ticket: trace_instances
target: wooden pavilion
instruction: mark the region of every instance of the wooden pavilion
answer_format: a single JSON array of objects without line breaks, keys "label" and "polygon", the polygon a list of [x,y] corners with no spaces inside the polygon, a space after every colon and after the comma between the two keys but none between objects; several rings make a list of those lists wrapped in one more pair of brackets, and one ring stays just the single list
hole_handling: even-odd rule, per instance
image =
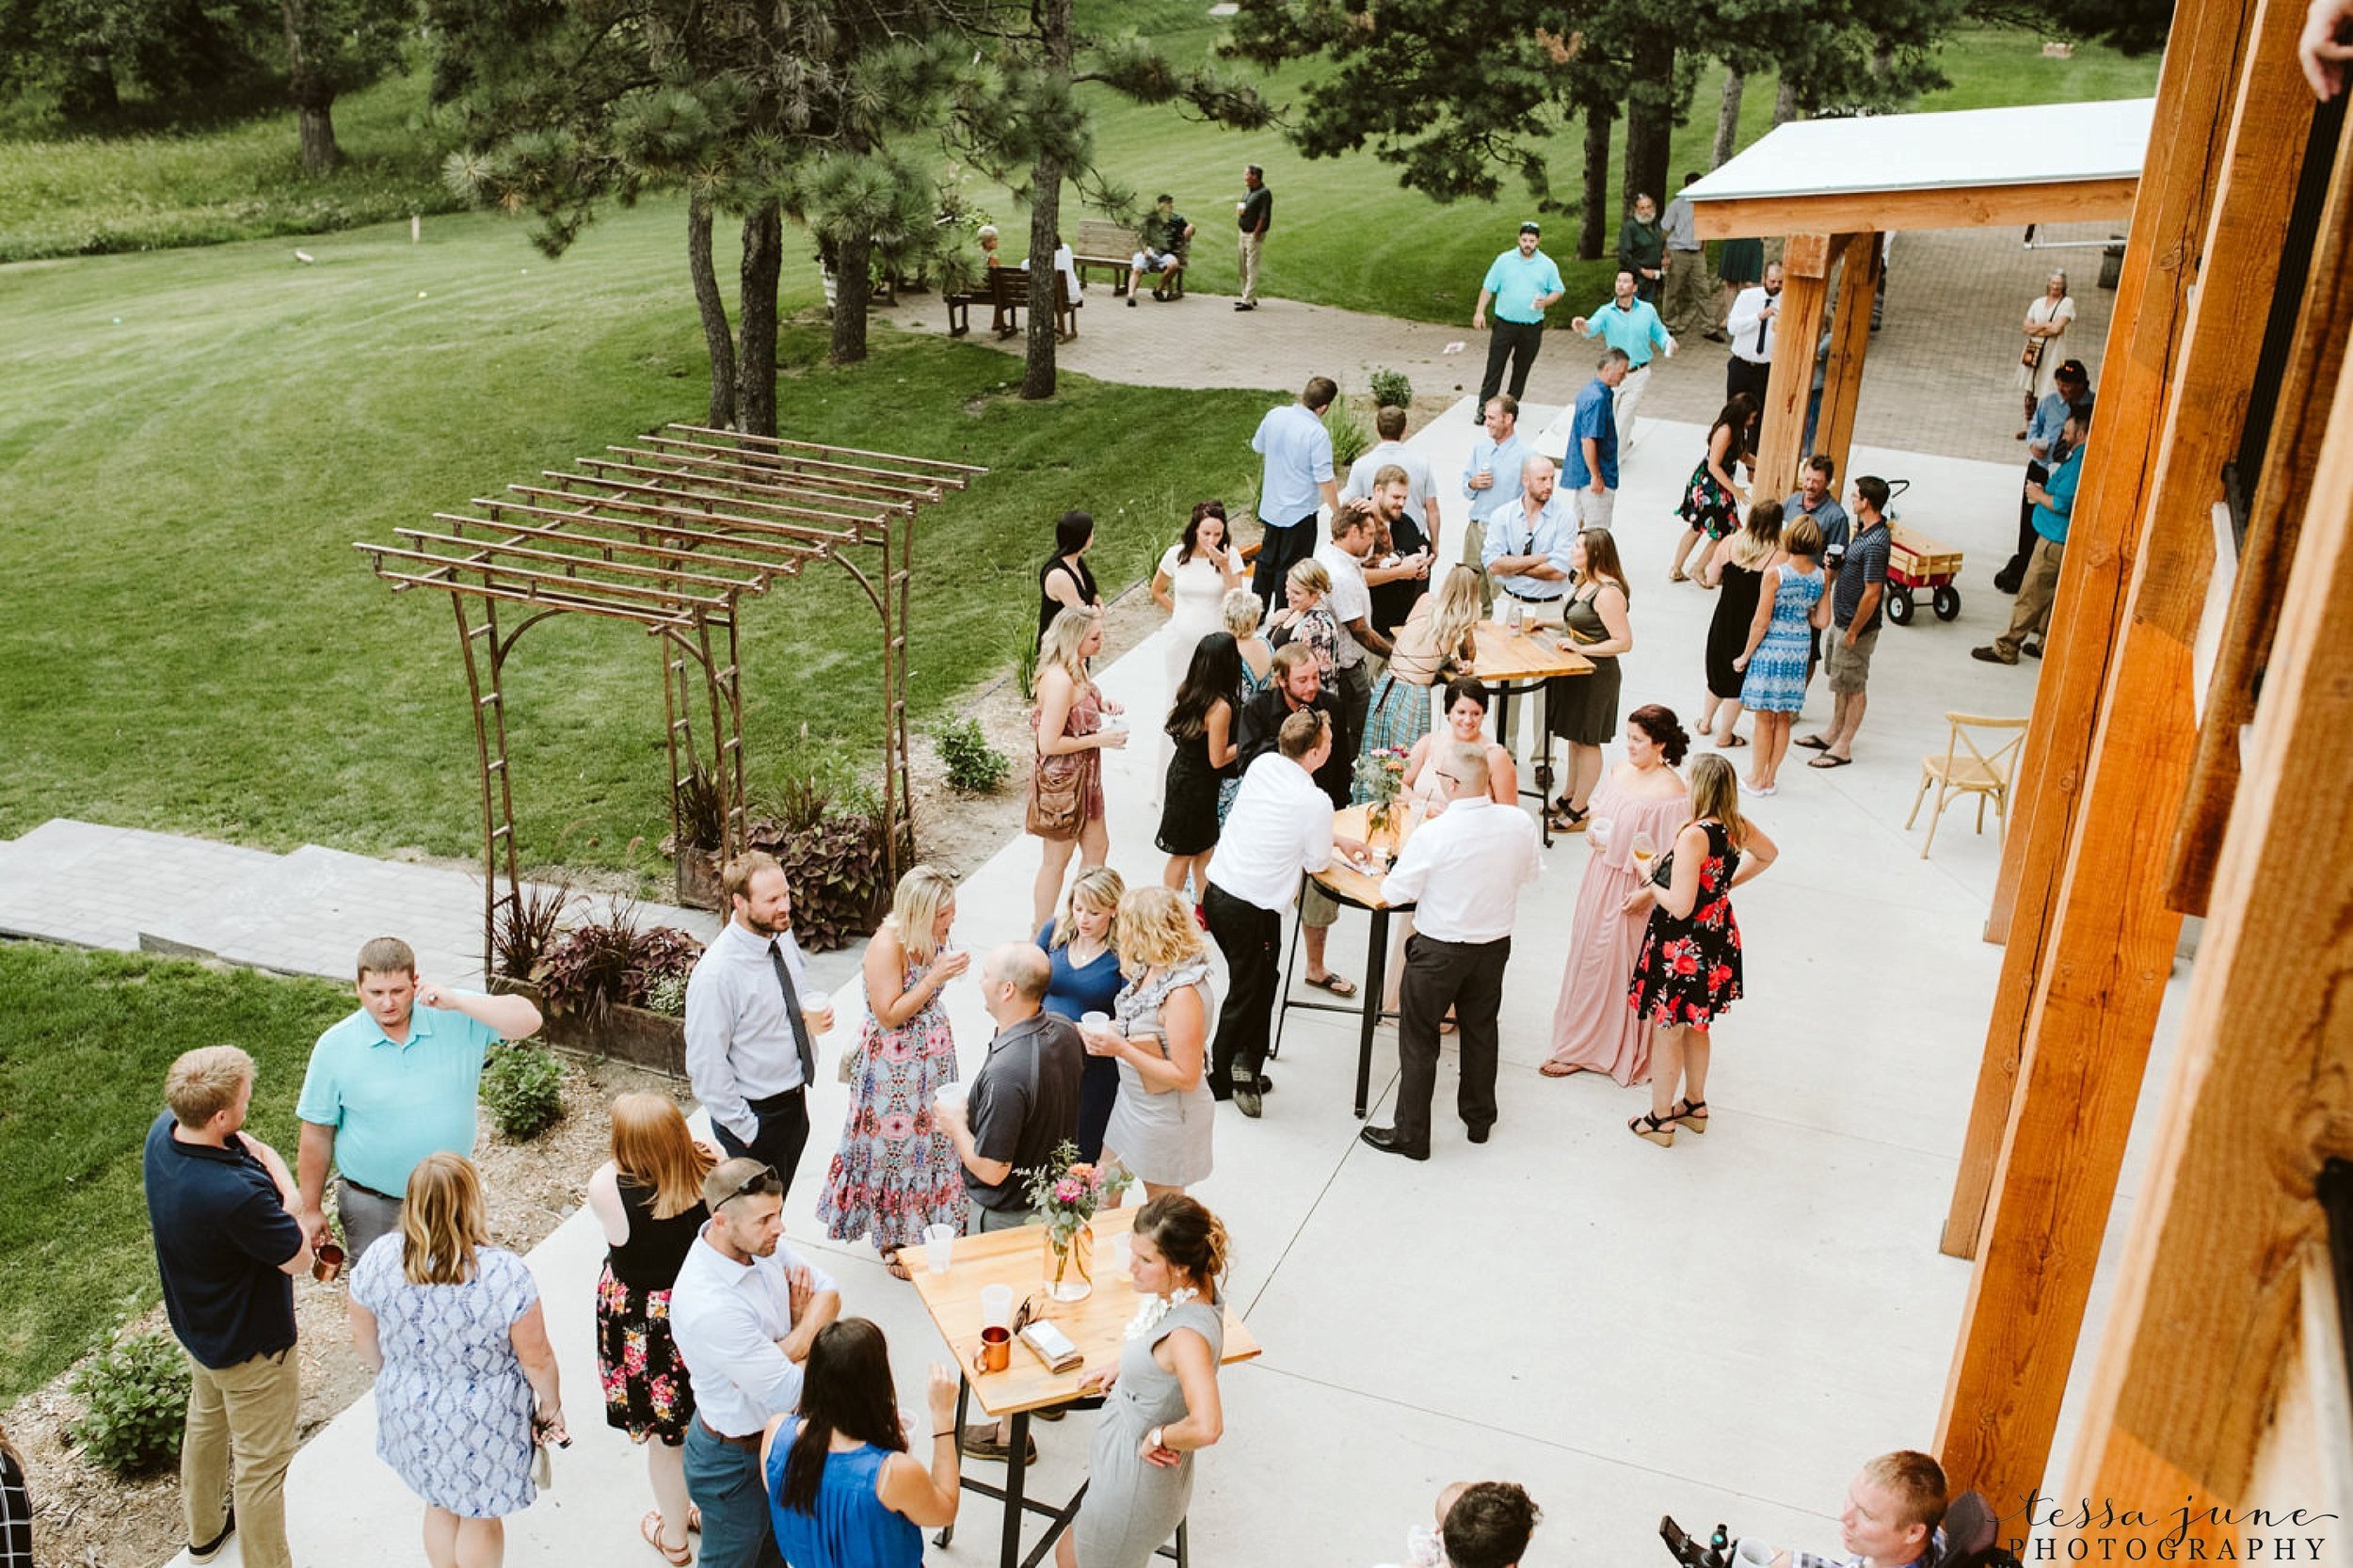
[{"label": "wooden pavilion", "polygon": [[[1832,271],[1843,270],[1817,446],[1846,456],[1884,230],[2130,217],[2100,397],[1986,939],[2007,947],[1943,1249],[1975,1265],[1935,1442],[1955,1486],[1982,1489],[2011,1520],[2073,1538],[2029,1547],[2027,1560],[2143,1560],[2172,1534],[2175,1558],[2248,1556],[2247,1537],[2329,1536],[2317,1514],[2353,1517],[2353,1418],[2345,1359],[2352,1290],[2353,1094],[2353,379],[2345,352],[2353,323],[2353,159],[2341,99],[2317,106],[2295,54],[2305,8],[2280,0],[2181,0],[2153,105],[2065,105],[2076,125],[2022,158],[2018,128],[2060,124],[2049,108],[1785,126],[1691,189],[1702,236],[1786,235],[1780,343],[1817,342]],[[2020,1512],[2046,1474],[2135,1108],[2186,916],[2204,920],[2145,1180],[2076,1427],[2055,1508]],[[1794,475],[1812,365],[1804,354],[1776,356],[1761,442],[1760,494]]]}]

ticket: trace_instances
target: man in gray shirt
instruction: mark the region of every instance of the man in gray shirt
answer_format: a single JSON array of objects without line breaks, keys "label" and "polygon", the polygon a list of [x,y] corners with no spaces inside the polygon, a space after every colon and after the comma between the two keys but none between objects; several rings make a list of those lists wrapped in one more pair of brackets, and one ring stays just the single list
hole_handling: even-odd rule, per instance
[{"label": "man in gray shirt", "polygon": [[962,1104],[944,1107],[938,1122],[957,1148],[972,1206],[974,1233],[1021,1227],[1031,1215],[1021,1173],[1048,1164],[1059,1144],[1076,1139],[1084,1048],[1071,1022],[1041,1011],[1052,972],[1045,954],[1032,944],[1006,944],[991,951],[982,965],[983,1001],[999,1029]]},{"label": "man in gray shirt", "polygon": [[[1666,273],[1658,309],[1670,334],[1681,338],[1703,332],[1713,325],[1705,251],[1696,233],[1693,205],[1688,195],[1680,194],[1668,204],[1662,218],[1665,245]],[[1696,172],[1686,172],[1682,184],[1687,188],[1700,178]]]}]

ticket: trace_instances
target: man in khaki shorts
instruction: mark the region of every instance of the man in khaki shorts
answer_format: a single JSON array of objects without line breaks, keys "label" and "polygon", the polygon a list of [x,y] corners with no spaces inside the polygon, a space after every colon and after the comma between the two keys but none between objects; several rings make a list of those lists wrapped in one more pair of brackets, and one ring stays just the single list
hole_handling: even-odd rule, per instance
[{"label": "man in khaki shorts", "polygon": [[1821,770],[1849,765],[1851,744],[1865,712],[1868,673],[1881,626],[1892,537],[1884,514],[1890,488],[1882,478],[1865,474],[1855,479],[1849,504],[1854,531],[1833,586],[1833,630],[1825,650],[1825,671],[1835,704],[1831,724],[1824,732],[1797,739],[1795,744],[1822,752],[1807,765]]}]

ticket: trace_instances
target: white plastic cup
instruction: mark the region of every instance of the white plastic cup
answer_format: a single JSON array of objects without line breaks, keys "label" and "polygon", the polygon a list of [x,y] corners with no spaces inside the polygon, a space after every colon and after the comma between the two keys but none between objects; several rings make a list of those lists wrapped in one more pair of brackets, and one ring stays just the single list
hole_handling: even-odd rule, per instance
[{"label": "white plastic cup", "polygon": [[1742,1538],[1735,1545],[1735,1560],[1745,1568],[1769,1568],[1775,1554],[1770,1545],[1752,1538]]},{"label": "white plastic cup", "polygon": [[799,993],[804,1018],[812,1036],[821,1036],[830,1032],[834,1022],[832,999],[829,993],[822,990],[809,990]]},{"label": "white plastic cup", "polygon": [[1516,632],[1521,629],[1523,618],[1523,610],[1519,600],[1507,596],[1504,607],[1503,623],[1507,630]]},{"label": "white plastic cup", "polygon": [[934,1275],[948,1272],[951,1267],[954,1243],[958,1233],[955,1226],[945,1224],[934,1224],[926,1226],[923,1233],[927,1268]]},{"label": "white plastic cup", "polygon": [[1111,1016],[1099,1010],[1092,1010],[1082,1014],[1079,1021],[1080,1027],[1089,1029],[1109,1029],[1112,1025]]},{"label": "white plastic cup", "polygon": [[1009,1328],[1013,1308],[1013,1289],[1009,1285],[994,1284],[984,1287],[980,1294],[984,1328],[993,1327]]},{"label": "white plastic cup", "polygon": [[1614,819],[1597,816],[1592,818],[1588,825],[1588,836],[1596,846],[1607,849],[1614,824]]},{"label": "white plastic cup", "polygon": [[941,1086],[935,1092],[935,1107],[941,1112],[964,1108],[968,1098],[968,1086],[961,1082],[952,1082]]}]

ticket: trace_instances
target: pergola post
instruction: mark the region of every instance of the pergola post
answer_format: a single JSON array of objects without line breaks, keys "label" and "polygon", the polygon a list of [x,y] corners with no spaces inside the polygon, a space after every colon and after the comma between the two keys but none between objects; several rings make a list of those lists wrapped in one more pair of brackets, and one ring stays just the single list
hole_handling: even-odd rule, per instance
[{"label": "pergola post", "polygon": [[[2000,1136],[1981,1236],[1959,1189],[1945,1240],[1980,1240],[1937,1440],[1952,1484],[1982,1491],[2010,1512],[2041,1482],[2181,920],[2165,903],[2165,856],[2195,749],[2192,646],[2205,600],[2222,456],[2235,446],[2254,367],[2242,302],[2270,294],[2287,210],[2280,196],[2299,158],[2310,106],[2293,56],[2302,13],[2282,0],[2201,0],[2177,17],[2150,159],[2213,153],[2174,175],[2150,170],[2148,225],[2137,212],[2132,247],[2181,264],[2174,300],[2201,259],[2200,286],[2186,311],[2157,296],[2116,316],[2133,327],[2121,357],[2111,346],[2109,382],[2091,437],[2053,623],[2054,653],[2033,716],[2041,754],[2032,834],[2050,877],[2037,922],[2015,930],[1998,995],[2029,999],[2014,1033],[2003,1032],[2015,1000],[1997,1003],[1966,1153],[1980,1160],[1990,1125]],[[2002,1063],[2016,1062],[2016,1096],[1993,1097]],[[2093,718],[2082,748],[2069,712]]]},{"label": "pergola post", "polygon": [[1872,305],[1881,284],[1882,265],[1881,234],[1866,231],[1839,236],[1832,243],[1839,257],[1837,305],[1833,316],[1831,347],[1824,368],[1824,386],[1813,450],[1832,458],[1839,484],[1849,476],[1849,462],[1869,337]]},{"label": "pergola post", "polygon": [[1756,496],[1779,498],[1794,488],[1817,344],[1824,316],[1832,243],[1829,235],[1817,233],[1789,235],[1781,261],[1784,277],[1774,326],[1774,349],[1760,428],[1753,490]]}]

